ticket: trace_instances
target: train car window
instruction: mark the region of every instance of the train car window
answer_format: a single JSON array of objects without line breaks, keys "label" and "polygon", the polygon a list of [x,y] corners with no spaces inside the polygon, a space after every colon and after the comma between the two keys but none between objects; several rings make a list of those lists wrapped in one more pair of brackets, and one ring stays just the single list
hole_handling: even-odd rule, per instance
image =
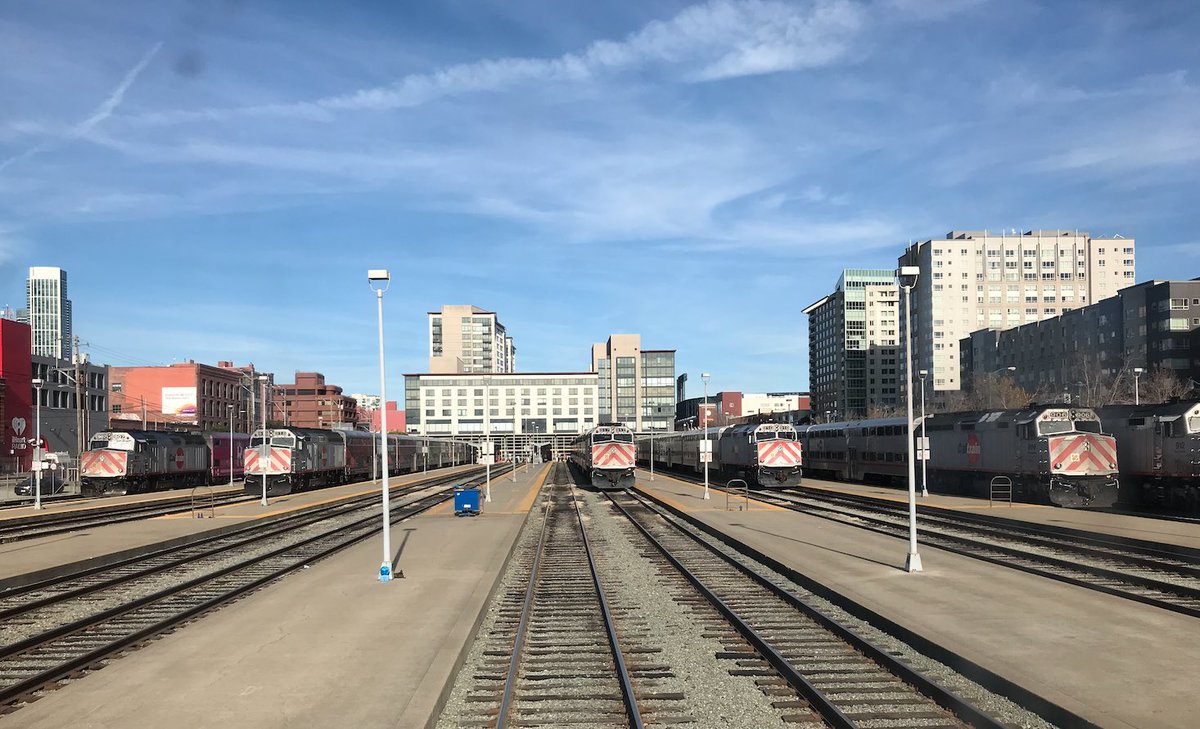
[{"label": "train car window", "polygon": [[1135,417],[1133,418],[1129,418],[1128,425],[1136,427],[1145,425],[1145,417]]},{"label": "train car window", "polygon": [[777,434],[773,432],[760,432],[756,434],[756,436],[758,441],[761,442],[769,441],[777,439]]},{"label": "train car window", "polygon": [[789,440],[797,440],[797,433],[790,431],[784,431],[776,434],[780,439]]},{"label": "train car window", "polygon": [[1101,432],[1100,422],[1096,421],[1076,421],[1075,426],[1078,431],[1085,432],[1097,433]]},{"label": "train car window", "polygon": [[630,433],[618,433],[614,435],[613,440],[618,442],[633,443],[633,435]]},{"label": "train car window", "polygon": [[92,442],[91,448],[96,449],[104,449],[108,448],[109,444],[108,440],[96,440]]},{"label": "train car window", "polygon": [[607,442],[612,440],[612,436],[608,434],[602,434],[598,433],[593,435],[592,439],[592,443]]}]

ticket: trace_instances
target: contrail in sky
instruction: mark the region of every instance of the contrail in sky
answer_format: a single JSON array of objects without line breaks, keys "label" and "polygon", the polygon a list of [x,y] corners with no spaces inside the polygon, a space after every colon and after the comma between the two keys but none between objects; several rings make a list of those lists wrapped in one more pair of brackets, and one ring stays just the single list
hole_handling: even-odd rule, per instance
[{"label": "contrail in sky", "polygon": [[0,163],[0,172],[2,172],[14,163],[28,159],[54,146],[56,142],[68,141],[80,138],[88,134],[93,129],[111,116],[121,104],[128,90],[163,47],[161,40],[150,48],[134,66],[127,72],[118,85],[88,117],[71,128],[62,139],[42,142]]}]

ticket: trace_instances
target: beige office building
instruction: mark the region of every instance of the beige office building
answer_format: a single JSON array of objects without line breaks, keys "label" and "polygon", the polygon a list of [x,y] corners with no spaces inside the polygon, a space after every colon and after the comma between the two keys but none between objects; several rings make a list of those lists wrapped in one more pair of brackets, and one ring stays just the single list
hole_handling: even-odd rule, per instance
[{"label": "beige office building", "polygon": [[621,423],[637,431],[668,431],[674,428],[676,398],[675,363],[675,350],[642,350],[639,334],[612,334],[606,343],[597,343],[592,346],[591,367],[598,377],[598,423]]},{"label": "beige office building", "polygon": [[483,372],[510,373],[515,371],[515,347],[505,328],[498,320],[496,313],[468,305],[445,305],[440,311],[428,312],[429,326],[429,371],[434,374]]},{"label": "beige office building", "polygon": [[[1034,230],[1025,232],[952,231],[942,240],[928,240],[912,244],[899,259],[899,266],[917,266],[921,269],[912,297],[914,371],[929,370],[928,390],[936,395],[961,389],[959,341],[974,331],[985,328],[1005,329],[1050,318],[1111,296],[1135,281],[1135,240],[1121,237],[1095,238],[1082,231]],[[899,318],[903,336],[903,309]],[[901,376],[901,391],[907,378]]]}]

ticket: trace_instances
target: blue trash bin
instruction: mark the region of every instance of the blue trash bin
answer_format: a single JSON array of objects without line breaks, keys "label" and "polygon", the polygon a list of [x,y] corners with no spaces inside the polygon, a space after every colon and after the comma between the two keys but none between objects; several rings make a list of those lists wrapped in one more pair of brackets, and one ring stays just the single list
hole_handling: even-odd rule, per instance
[{"label": "blue trash bin", "polygon": [[476,488],[467,488],[463,489],[455,489],[454,494],[454,506],[455,514],[459,516],[472,516],[480,514],[480,490]]}]

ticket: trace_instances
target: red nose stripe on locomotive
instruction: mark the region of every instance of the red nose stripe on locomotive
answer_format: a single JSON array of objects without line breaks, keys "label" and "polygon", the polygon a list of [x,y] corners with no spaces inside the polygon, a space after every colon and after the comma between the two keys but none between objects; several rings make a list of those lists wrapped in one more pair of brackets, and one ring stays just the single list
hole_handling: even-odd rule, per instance
[{"label": "red nose stripe on locomotive", "polygon": [[633,467],[635,459],[635,450],[633,444],[617,443],[613,442],[593,446],[592,461],[593,467],[612,468],[626,468]]},{"label": "red nose stripe on locomotive", "polygon": [[[290,471],[291,460],[289,450],[285,448],[272,448],[269,456],[267,468],[265,472],[269,474],[278,473],[286,473]],[[260,452],[255,449],[246,449],[244,456],[244,469],[246,473],[259,474],[265,471],[260,466]]]},{"label": "red nose stripe on locomotive", "polygon": [[758,444],[758,458],[760,466],[781,467],[800,466],[802,458],[802,448],[800,443],[793,441],[771,441]]},{"label": "red nose stripe on locomotive", "polygon": [[1114,470],[1112,464],[1116,463],[1115,440],[1109,437],[1094,435],[1080,435],[1078,436],[1067,436],[1051,439],[1050,450],[1052,471],[1071,473],[1087,473],[1095,470],[1110,472]]},{"label": "red nose stripe on locomotive", "polygon": [[127,463],[127,454],[123,452],[105,451],[95,451],[85,452],[81,460],[81,468],[83,475],[94,477],[109,477],[125,475]]}]

